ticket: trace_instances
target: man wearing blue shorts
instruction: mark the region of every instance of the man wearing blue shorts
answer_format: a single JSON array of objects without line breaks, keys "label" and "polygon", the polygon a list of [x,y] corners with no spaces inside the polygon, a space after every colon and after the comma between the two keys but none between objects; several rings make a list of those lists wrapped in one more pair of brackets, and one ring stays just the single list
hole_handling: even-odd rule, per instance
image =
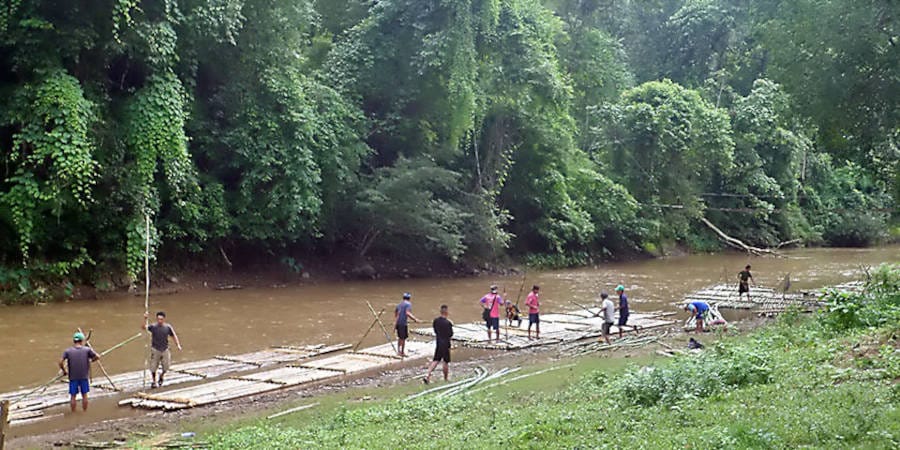
[{"label": "man wearing blue shorts", "polygon": [[69,381],[70,406],[72,412],[76,412],[76,397],[79,392],[81,393],[83,410],[86,411],[88,407],[88,393],[90,389],[89,376],[91,362],[98,361],[101,357],[92,349],[83,345],[85,337],[80,331],[73,335],[73,346],[64,351],[62,358],[59,362],[59,367],[62,371],[64,375],[68,375]]}]

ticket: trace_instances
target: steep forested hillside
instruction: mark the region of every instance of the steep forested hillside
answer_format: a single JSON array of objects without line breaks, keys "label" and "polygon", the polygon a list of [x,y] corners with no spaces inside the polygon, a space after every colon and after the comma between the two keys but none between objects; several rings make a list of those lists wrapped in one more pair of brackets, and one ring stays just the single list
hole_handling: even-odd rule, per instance
[{"label": "steep forested hillside", "polygon": [[137,275],[143,262],[147,216],[156,263],[240,254],[250,260],[286,258],[291,264],[305,254],[356,253],[467,261],[492,259],[504,254],[529,255],[548,263],[570,263],[648,250],[663,242],[680,242],[701,250],[717,247],[716,237],[698,221],[704,217],[726,232],[751,244],[771,245],[797,238],[810,245],[868,245],[883,238],[896,211],[900,131],[900,36],[897,5],[889,0],[392,0],[6,0],[0,7],[0,259],[5,285],[24,279],[80,278],[89,282],[100,271]]}]

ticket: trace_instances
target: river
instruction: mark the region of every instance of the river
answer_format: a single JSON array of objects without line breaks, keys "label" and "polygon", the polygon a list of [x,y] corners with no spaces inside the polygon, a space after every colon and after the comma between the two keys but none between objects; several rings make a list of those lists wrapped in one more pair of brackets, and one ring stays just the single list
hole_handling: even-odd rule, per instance
[{"label": "river", "polygon": [[[202,289],[151,298],[151,312],[165,310],[185,349],[173,352],[173,360],[179,362],[261,349],[275,344],[355,343],[372,321],[366,300],[392,317],[394,305],[407,290],[413,295],[413,313],[429,324],[440,304],[449,304],[453,321],[477,321],[481,315],[477,302],[491,284],[498,284],[515,300],[523,277],[519,276],[499,277],[485,276],[459,279],[421,279],[355,282],[308,283],[280,288],[258,288],[224,291]],[[616,284],[625,284],[634,311],[676,310],[672,304],[687,293],[713,283],[736,280],[736,273],[749,263],[753,265],[754,279],[761,285],[778,286],[785,275],[790,272],[794,290],[813,288],[860,278],[861,267],[900,261],[900,246],[862,249],[803,249],[786,252],[787,258],[753,258],[738,254],[694,255],[600,265],[592,268],[527,272],[526,292],[534,282],[542,286],[543,311],[557,311],[576,308],[569,301],[588,304],[595,300],[601,290],[612,291]],[[37,385],[54,376],[62,350],[70,345],[74,328],[94,329],[93,345],[103,350],[136,333],[143,322],[143,298],[122,293],[96,300],[53,303],[42,306],[0,306],[0,392]],[[103,362],[110,373],[141,369],[144,363],[143,345],[136,343],[108,355]],[[372,346],[385,341],[377,327],[365,341]]]}]

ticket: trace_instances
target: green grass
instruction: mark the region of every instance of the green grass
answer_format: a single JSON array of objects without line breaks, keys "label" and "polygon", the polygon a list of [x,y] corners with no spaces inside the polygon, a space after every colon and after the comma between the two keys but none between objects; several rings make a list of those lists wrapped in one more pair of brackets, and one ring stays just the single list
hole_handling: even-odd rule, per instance
[{"label": "green grass", "polygon": [[[634,448],[663,449],[898,448],[900,442],[900,321],[895,313],[899,304],[897,267],[881,272],[883,282],[852,302],[834,296],[828,309],[816,318],[801,318],[796,314],[786,314],[777,324],[743,336],[726,338],[701,353],[667,360],[646,358],[636,361],[595,357],[578,360],[575,367],[536,376],[476,394],[445,399],[425,398],[409,402],[401,399],[417,387],[403,387],[374,404],[336,404],[285,417],[274,423],[258,420],[218,430],[209,437],[215,448]],[[848,329],[834,319],[849,317],[848,308],[857,308],[853,314],[878,319],[874,324],[858,323]]]}]

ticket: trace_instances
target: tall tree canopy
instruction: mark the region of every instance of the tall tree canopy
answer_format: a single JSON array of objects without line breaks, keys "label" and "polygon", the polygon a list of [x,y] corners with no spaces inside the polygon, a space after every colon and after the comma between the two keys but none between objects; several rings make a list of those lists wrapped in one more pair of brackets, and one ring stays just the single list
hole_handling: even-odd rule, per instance
[{"label": "tall tree canopy", "polygon": [[313,253],[473,261],[529,255],[545,263],[582,263],[677,241],[704,250],[716,241],[697,221],[705,216],[732,235],[763,245],[799,238],[810,244],[865,245],[879,241],[896,215],[900,153],[900,38],[896,5],[888,0],[650,0],[399,0],[382,3],[364,0],[10,0],[0,6],[0,144],[4,164],[0,184],[0,288],[9,286],[9,273],[49,283],[62,278],[91,281],[110,273],[133,279],[142,264],[149,216],[152,257],[159,263],[217,258],[235,252],[248,262]]}]

